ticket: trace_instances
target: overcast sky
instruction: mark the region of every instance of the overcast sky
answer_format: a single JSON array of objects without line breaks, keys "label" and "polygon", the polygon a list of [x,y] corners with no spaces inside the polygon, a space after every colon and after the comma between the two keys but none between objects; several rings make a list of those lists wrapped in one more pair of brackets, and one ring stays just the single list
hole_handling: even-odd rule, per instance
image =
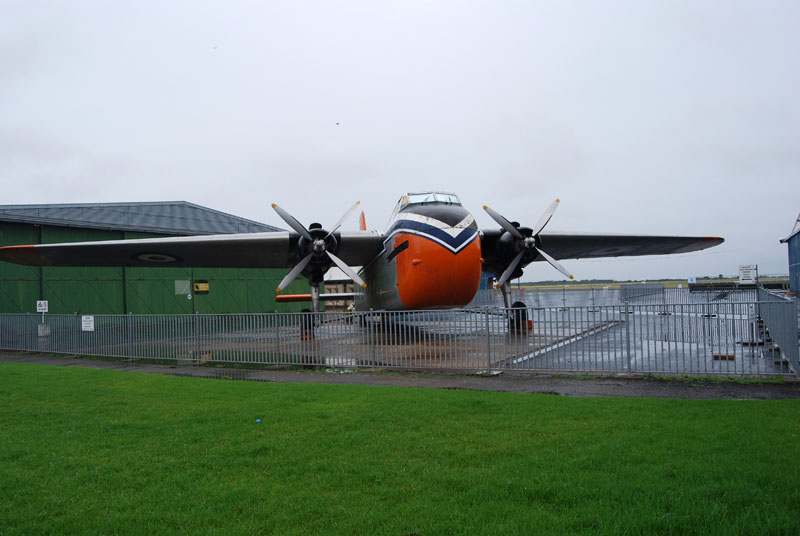
[{"label": "overcast sky", "polygon": [[[369,227],[383,229],[396,200],[406,191],[437,189],[457,192],[482,227],[497,227],[480,207],[485,204],[530,227],[556,196],[563,200],[547,230],[594,232],[724,236],[726,244],[704,252],[668,257],[564,262],[577,278],[682,277],[737,273],[739,264],[758,264],[761,273],[788,273],[786,246],[777,242],[791,231],[800,208],[800,11],[799,1],[450,1],[231,1],[221,2],[0,0],[0,204],[185,200],[255,220],[286,227],[269,206],[275,201],[306,224],[317,221],[330,226],[356,200],[361,200]],[[542,262],[527,268],[524,280],[556,279],[561,275]]]}]

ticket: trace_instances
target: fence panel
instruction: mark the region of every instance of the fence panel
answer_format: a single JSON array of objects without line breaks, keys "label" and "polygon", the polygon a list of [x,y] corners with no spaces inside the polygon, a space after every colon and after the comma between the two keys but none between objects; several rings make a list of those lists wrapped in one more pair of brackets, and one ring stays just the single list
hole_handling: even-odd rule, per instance
[{"label": "fence panel", "polygon": [[[800,370],[798,339],[798,320],[796,303],[766,290],[759,288],[758,294],[759,302],[759,316],[763,323],[760,333],[763,344],[771,344],[776,357],[782,362],[787,362],[796,371]],[[773,345],[773,339],[777,344]]]}]

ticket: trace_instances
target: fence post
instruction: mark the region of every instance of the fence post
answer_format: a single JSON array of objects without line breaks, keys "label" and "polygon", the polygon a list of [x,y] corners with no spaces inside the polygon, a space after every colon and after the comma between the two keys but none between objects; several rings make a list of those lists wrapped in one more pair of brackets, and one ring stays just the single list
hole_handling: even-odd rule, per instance
[{"label": "fence post", "polygon": [[375,343],[375,333],[374,335],[375,326],[374,309],[370,307],[370,320],[369,324],[370,344],[370,355],[371,363],[373,370],[375,367],[375,350],[376,352]]},{"label": "fence post", "polygon": [[631,372],[631,351],[630,347],[631,343],[630,336],[630,316],[632,316],[628,314],[628,307],[626,304],[624,317],[626,328],[626,355],[627,353],[626,370],[629,375]]},{"label": "fence post", "polygon": [[30,312],[26,312],[25,331],[25,335],[24,339],[25,341],[24,345],[25,347],[24,349],[28,351],[32,351],[32,340],[30,328]]},{"label": "fence post", "polygon": [[280,339],[279,328],[281,324],[281,318],[279,315],[277,310],[275,310],[273,315],[270,320],[272,329],[274,335],[275,343],[275,364],[277,365],[281,363],[281,352]]},{"label": "fence post", "polygon": [[195,311],[192,315],[192,347],[191,360],[195,361],[199,359],[198,328],[198,313]]},{"label": "fence post", "polygon": [[[359,321],[362,327],[362,330],[365,325],[365,316],[362,314]],[[374,371],[375,367],[375,361],[373,358],[371,361],[371,367]],[[371,354],[371,358],[373,357]]]},{"label": "fence post", "polygon": [[74,313],[73,332],[73,353],[76,357],[78,354],[78,350],[80,333],[80,324],[81,320],[77,312]]},{"label": "fence post", "polygon": [[486,349],[487,361],[486,372],[489,373],[491,372],[491,338],[489,316],[489,308],[488,306],[484,309],[485,317],[486,339],[487,344]]},{"label": "fence post", "polygon": [[126,316],[126,352],[129,358],[133,360],[132,339],[132,314],[130,311]]}]

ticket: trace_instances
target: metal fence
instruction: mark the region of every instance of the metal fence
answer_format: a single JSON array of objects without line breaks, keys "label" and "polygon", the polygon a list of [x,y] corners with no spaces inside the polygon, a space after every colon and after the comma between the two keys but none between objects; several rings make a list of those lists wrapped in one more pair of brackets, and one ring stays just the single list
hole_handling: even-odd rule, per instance
[{"label": "metal fence", "polygon": [[[521,301],[535,307],[552,307],[601,306],[629,304],[680,304],[722,302],[757,302],[760,298],[756,288],[740,288],[733,286],[716,288],[704,287],[682,288],[666,288],[661,284],[626,284],[614,290],[607,285],[600,285],[576,289],[568,285],[546,288],[520,289],[512,288],[512,302]],[[503,303],[500,293],[494,290],[481,290],[469,306],[475,308],[487,306],[502,307]]]},{"label": "metal fence", "polygon": [[800,358],[800,346],[798,346],[798,336],[800,332],[800,318],[798,314],[796,302],[787,298],[759,287],[758,292],[759,305],[757,313],[764,326],[762,333],[762,340],[780,352],[784,359],[788,360],[796,374],[800,377],[798,362]]},{"label": "metal fence", "polygon": [[665,289],[664,284],[648,283],[643,284],[634,284],[620,285],[620,299],[623,301],[645,297],[648,297],[655,294],[663,294]]},{"label": "metal fence", "polygon": [[795,303],[766,294],[757,301],[739,301],[740,296],[695,303],[626,303],[616,305],[548,306],[508,310],[496,307],[435,311],[205,315],[105,315],[92,317],[93,323],[78,315],[37,315],[0,315],[0,347],[4,349],[137,359],[166,360],[189,364],[218,363],[260,365],[299,365],[407,369],[637,373],[755,375],[799,373]]}]

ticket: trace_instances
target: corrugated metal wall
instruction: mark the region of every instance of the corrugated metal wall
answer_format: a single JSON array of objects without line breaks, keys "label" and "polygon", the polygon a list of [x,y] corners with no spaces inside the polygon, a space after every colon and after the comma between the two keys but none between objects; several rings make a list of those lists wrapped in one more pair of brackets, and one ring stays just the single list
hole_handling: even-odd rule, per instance
[{"label": "corrugated metal wall", "polygon": [[790,281],[790,288],[793,292],[800,293],[800,234],[798,234],[789,239],[788,244],[789,265]]},{"label": "corrugated metal wall", "polygon": [[[24,266],[0,262],[0,313],[15,313],[35,310],[35,303],[40,294],[40,268]],[[40,239],[39,228],[29,225],[6,223],[0,223],[0,245],[17,245],[38,243]]]},{"label": "corrugated metal wall", "polygon": [[[257,269],[124,268],[89,268],[29,267],[0,262],[0,313],[36,312],[36,300],[48,300],[50,313],[118,314],[131,313],[137,314],[158,313],[164,314],[209,313],[236,313],[284,311],[297,311],[309,305],[303,304],[276,304],[275,289],[287,270]],[[44,226],[16,223],[0,222],[0,245],[9,245],[142,238],[160,236],[155,234]],[[309,289],[306,279],[299,278],[284,292],[289,293],[308,293]],[[195,295],[191,291],[193,282],[199,280],[209,282],[209,294]]]}]

